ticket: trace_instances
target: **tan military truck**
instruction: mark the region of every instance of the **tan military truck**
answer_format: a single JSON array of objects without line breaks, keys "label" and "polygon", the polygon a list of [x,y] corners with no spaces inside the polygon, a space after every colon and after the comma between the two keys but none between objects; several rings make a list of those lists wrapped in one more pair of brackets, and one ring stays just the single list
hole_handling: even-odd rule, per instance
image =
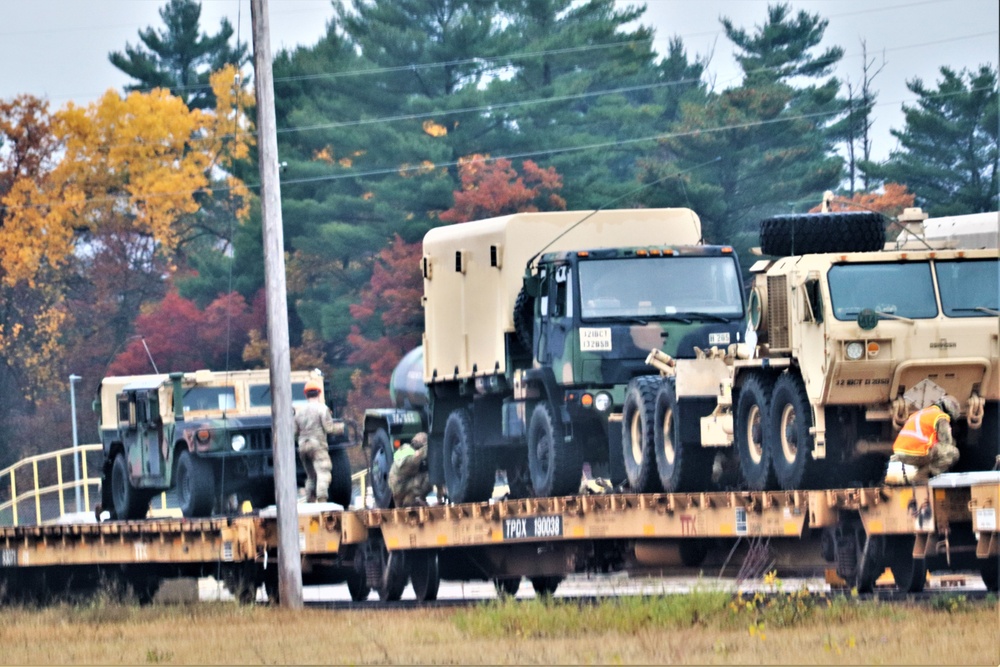
[{"label": "tan military truck", "polygon": [[[951,230],[934,246],[920,228],[925,216],[918,210],[908,210],[901,221],[909,227],[906,237],[885,247],[875,241],[874,222],[849,213],[782,216],[763,221],[762,253],[783,256],[754,264],[747,344],[694,360],[674,360],[663,354],[651,354],[649,360],[675,383],[678,396],[711,398],[717,407],[701,419],[699,436],[679,443],[661,413],[654,424],[657,446],[671,456],[684,449],[717,448],[715,476],[738,468],[740,479],[734,484],[754,489],[828,487],[879,481],[896,434],[909,414],[947,393],[959,400],[963,415],[954,426],[961,455],[956,471],[990,470],[997,463],[1000,386],[1000,326],[998,297],[999,269],[997,248],[955,248],[959,231]],[[845,251],[845,236],[873,234],[869,252]]]},{"label": "tan military truck", "polygon": [[[105,457],[102,480],[102,507],[117,519],[137,519],[146,516],[151,498],[160,492],[176,490],[177,501],[184,517],[204,516],[237,508],[242,500],[250,500],[256,508],[274,501],[270,373],[268,369],[224,372],[201,370],[197,372],[109,377],[102,381],[94,407],[100,418],[99,428]],[[351,471],[346,450],[352,444],[348,436],[330,438],[330,449],[333,471],[330,499],[347,507],[351,499]],[[296,370],[291,374],[293,407],[305,401],[303,389],[313,372]]]},{"label": "tan military truck", "polygon": [[[628,476],[634,490],[656,490],[652,454],[622,445],[621,413],[629,385],[636,376],[657,375],[644,361],[649,350],[662,347],[675,357],[694,357],[694,348],[739,343],[746,330],[744,293],[738,260],[731,247],[702,245],[700,220],[692,210],[680,208],[524,213],[431,229],[424,238],[422,264],[424,287],[423,377],[428,399],[413,423],[428,423],[430,478],[455,502],[487,500],[493,492],[496,469],[505,469],[512,494],[542,496],[578,493],[584,463],[607,471],[616,482]],[[388,443],[399,438],[385,414],[366,417],[365,432],[377,447],[372,461],[391,461]],[[373,465],[373,486],[381,478]]]}]

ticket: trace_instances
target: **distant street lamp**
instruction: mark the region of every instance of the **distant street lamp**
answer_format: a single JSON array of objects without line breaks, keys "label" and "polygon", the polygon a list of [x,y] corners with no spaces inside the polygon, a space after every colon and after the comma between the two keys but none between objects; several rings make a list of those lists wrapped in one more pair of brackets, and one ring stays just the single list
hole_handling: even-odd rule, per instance
[{"label": "distant street lamp", "polygon": [[75,383],[82,379],[79,375],[72,374],[69,376],[70,388],[72,427],[73,461],[74,469],[76,512],[80,512],[81,502],[80,469],[79,452],[75,395]]}]

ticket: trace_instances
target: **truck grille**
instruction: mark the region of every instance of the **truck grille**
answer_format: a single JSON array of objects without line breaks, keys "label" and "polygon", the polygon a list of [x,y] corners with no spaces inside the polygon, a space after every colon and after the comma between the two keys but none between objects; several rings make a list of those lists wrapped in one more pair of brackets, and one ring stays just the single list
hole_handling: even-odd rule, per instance
[{"label": "truck grille", "polygon": [[788,349],[790,346],[788,321],[789,317],[787,299],[787,275],[767,276],[767,317],[769,342],[771,350],[782,349]]},{"label": "truck grille", "polygon": [[255,430],[247,433],[248,445],[248,449],[252,451],[270,451],[271,447],[271,430]]}]

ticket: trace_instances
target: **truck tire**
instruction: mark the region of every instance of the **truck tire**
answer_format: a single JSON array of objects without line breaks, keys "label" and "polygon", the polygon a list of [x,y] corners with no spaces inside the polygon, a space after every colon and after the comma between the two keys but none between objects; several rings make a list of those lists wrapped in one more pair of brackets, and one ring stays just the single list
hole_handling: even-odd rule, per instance
[{"label": "truck tire", "polygon": [[762,220],[760,228],[761,253],[773,256],[784,256],[836,252],[869,252],[883,249],[885,242],[885,223],[882,215],[873,211],[786,215],[781,215]]},{"label": "truck tire", "polygon": [[445,426],[443,447],[444,459],[444,474],[449,498],[452,503],[483,502],[491,497],[495,479],[496,466],[492,452],[476,445],[473,438],[473,426],[469,411],[463,407],[450,412]]},{"label": "truck tire", "polygon": [[331,466],[331,480],[328,492],[329,501],[342,505],[345,509],[349,508],[352,498],[351,464],[346,450],[341,449],[330,452]]},{"label": "truck tire", "polygon": [[417,602],[432,601],[437,599],[440,583],[440,576],[438,554],[433,550],[415,550],[409,552],[406,559],[409,567],[410,580]]},{"label": "truck tire", "polygon": [[391,489],[388,482],[388,478],[394,455],[393,446],[387,431],[383,428],[378,428],[369,439],[371,449],[370,454],[368,479],[372,492],[373,501],[376,508],[383,509],[390,509],[393,505],[393,499]]},{"label": "truck tire", "polygon": [[812,425],[812,411],[804,385],[798,375],[792,372],[785,372],[775,381],[771,399],[770,414],[765,432],[765,448],[772,447],[771,459],[778,485],[782,490],[795,490],[803,488],[810,463],[814,439],[810,432]]},{"label": "truck tire", "polygon": [[770,412],[772,383],[767,376],[755,373],[750,375],[740,388],[734,416],[734,435],[741,476],[746,487],[752,490],[764,490],[773,486],[774,476],[771,460],[771,449],[766,445],[765,438],[767,423]]},{"label": "truck tire", "polygon": [[562,426],[548,402],[540,402],[533,409],[529,424],[528,435],[528,460],[534,494],[539,497],[547,497],[569,495],[578,493],[582,477],[583,465],[582,453],[574,443],[566,443]]},{"label": "truck tire", "polygon": [[662,381],[655,400],[654,439],[655,461],[660,484],[663,491],[668,493],[689,491],[698,492],[707,490],[711,477],[711,451],[702,447],[700,442],[686,442],[681,439],[678,406],[676,395],[675,384],[672,380]]},{"label": "truck tire", "polygon": [[622,449],[627,478],[631,489],[637,493],[657,492],[662,490],[657,472],[656,447],[655,439],[656,427],[655,412],[657,395],[662,380],[657,376],[640,376],[632,380],[628,385],[623,408],[622,432]]},{"label": "truck tire", "polygon": [[133,486],[129,477],[127,464],[124,453],[119,453],[113,461],[111,475],[111,492],[113,508],[116,518],[123,520],[135,520],[144,518],[147,513],[151,497],[149,492]]},{"label": "truck tire", "polygon": [[531,353],[532,349],[534,310],[534,297],[529,296],[526,290],[522,287],[516,298],[513,311],[513,319],[514,329],[517,340],[526,352]]},{"label": "truck tire", "polygon": [[183,516],[187,518],[203,517],[210,516],[215,501],[215,479],[211,466],[207,461],[197,458],[186,449],[181,451],[177,464],[176,479],[176,485],[178,500]]}]

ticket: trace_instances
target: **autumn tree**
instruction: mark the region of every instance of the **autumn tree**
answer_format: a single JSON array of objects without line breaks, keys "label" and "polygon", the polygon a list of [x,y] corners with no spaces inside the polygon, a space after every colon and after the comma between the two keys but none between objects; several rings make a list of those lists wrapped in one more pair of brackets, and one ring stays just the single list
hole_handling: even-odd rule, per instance
[{"label": "autumn tree", "polygon": [[158,11],[166,28],[157,31],[150,27],[139,31],[140,45],[126,44],[124,52],[116,51],[109,54],[111,64],[138,82],[125,86],[126,91],[150,91],[156,88],[164,89],[183,100],[189,109],[212,109],[216,107],[216,93],[209,81],[210,74],[230,65],[238,69],[248,62],[249,57],[246,44],[231,45],[234,30],[228,19],[222,18],[218,33],[211,35],[200,31],[201,3],[194,0],[171,0]]},{"label": "autumn tree", "polygon": [[379,255],[369,284],[362,290],[360,303],[351,305],[351,314],[357,323],[352,326],[348,341],[353,349],[348,361],[362,368],[351,376],[352,388],[347,398],[349,412],[356,419],[369,407],[389,405],[389,379],[395,366],[406,352],[419,344],[423,325],[423,315],[421,306],[422,284],[420,269],[422,243],[407,243],[397,234],[391,243]]},{"label": "autumn tree", "polygon": [[513,168],[511,161],[505,158],[493,160],[488,156],[476,154],[459,160],[459,173],[462,188],[454,193],[455,205],[438,217],[445,222],[461,222],[521,212],[565,209],[566,201],[555,192],[562,187],[562,180],[553,166],[542,170],[533,160],[524,160],[520,176]]}]

